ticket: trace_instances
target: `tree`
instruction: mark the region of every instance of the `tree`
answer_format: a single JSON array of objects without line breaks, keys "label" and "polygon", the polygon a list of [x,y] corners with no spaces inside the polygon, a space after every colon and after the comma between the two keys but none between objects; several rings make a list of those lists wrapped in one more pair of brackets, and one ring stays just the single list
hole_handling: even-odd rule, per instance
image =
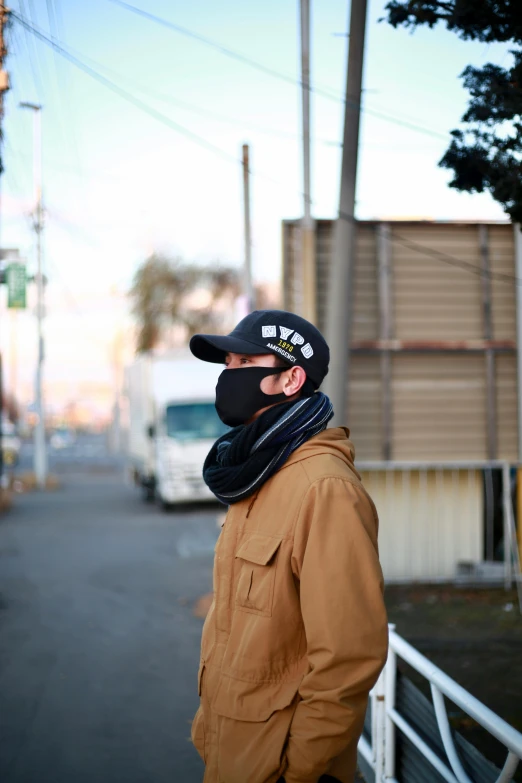
[{"label": "tree", "polygon": [[513,65],[507,68],[489,63],[480,69],[469,65],[460,76],[470,95],[468,108],[462,119],[465,128],[451,131],[451,143],[438,165],[454,172],[450,187],[471,193],[488,191],[496,201],[502,205],[513,221],[522,223],[522,2],[518,0],[390,0],[386,6],[387,20],[395,28],[401,26],[414,29],[424,24],[432,28],[440,22],[464,40],[474,40],[487,43],[498,42],[512,42]]},{"label": "tree", "polygon": [[153,254],[136,271],[130,293],[133,314],[138,322],[137,352],[143,352],[156,347],[167,329],[175,325],[183,328],[185,340],[198,331],[216,332],[224,321],[240,291],[239,271],[216,264],[203,266],[184,263],[178,259],[173,260],[161,255]]}]

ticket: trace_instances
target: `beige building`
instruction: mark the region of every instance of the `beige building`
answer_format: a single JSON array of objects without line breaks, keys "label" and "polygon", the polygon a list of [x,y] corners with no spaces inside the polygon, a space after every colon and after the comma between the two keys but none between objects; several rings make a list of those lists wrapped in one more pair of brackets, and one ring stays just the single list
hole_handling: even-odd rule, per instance
[{"label": "beige building", "polygon": [[[488,496],[484,481],[494,481],[482,461],[503,460],[517,464],[519,451],[518,435],[515,240],[512,224],[495,222],[361,221],[357,223],[357,240],[353,274],[353,316],[348,380],[348,423],[357,449],[356,462],[362,467],[381,514],[381,546],[385,575],[390,579],[449,579],[466,563],[476,570],[482,561],[499,558],[499,507],[503,506],[499,480]],[[283,307],[299,311],[303,291],[298,266],[300,243],[298,220],[283,222]],[[330,219],[316,221],[317,322],[324,331],[328,304],[328,283],[334,224]],[[381,461],[391,461],[396,465],[392,473]]]},{"label": "beige building", "polygon": [[[518,460],[517,413],[515,262],[513,226],[507,223],[395,222],[360,221],[357,228],[357,247],[354,269],[353,317],[349,388],[349,422],[362,460],[463,460],[497,459]],[[325,328],[333,221],[320,219],[316,224],[316,259],[318,327]],[[297,309],[301,283],[295,269],[299,242],[298,222],[286,221],[283,226],[284,260],[284,308]]]}]

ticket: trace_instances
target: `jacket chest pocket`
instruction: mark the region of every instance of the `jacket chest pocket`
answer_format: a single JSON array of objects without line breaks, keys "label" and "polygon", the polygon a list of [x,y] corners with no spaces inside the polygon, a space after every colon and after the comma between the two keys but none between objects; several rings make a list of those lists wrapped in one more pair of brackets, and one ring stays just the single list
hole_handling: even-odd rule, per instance
[{"label": "jacket chest pocket", "polygon": [[272,610],[278,551],[281,544],[281,539],[255,534],[241,544],[236,554],[236,558],[240,564],[240,568],[235,599],[235,605],[238,610],[265,616],[271,616]]}]

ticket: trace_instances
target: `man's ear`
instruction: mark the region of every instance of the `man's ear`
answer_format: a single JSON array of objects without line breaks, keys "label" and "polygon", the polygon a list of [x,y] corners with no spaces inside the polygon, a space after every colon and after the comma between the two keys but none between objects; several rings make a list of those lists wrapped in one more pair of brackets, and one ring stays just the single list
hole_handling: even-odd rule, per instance
[{"label": "man's ear", "polygon": [[306,381],[306,374],[303,368],[299,366],[293,366],[287,374],[284,385],[283,391],[286,396],[292,396],[298,393],[301,389]]}]

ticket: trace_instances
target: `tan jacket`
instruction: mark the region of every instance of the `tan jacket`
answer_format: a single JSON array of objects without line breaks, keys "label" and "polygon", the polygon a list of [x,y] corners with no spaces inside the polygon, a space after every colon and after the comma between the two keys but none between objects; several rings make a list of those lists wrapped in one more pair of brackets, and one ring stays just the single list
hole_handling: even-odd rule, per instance
[{"label": "tan jacket", "polygon": [[231,506],[216,547],[214,570],[214,599],[203,629],[199,683],[201,705],[192,724],[192,740],[206,764],[204,783],[275,783],[282,774],[287,783],[316,783],[325,772],[345,783],[354,783],[357,743],[362,730],[368,695],[384,663],[387,651],[387,619],[382,597],[383,583],[377,548],[378,515],[353,465],[353,448],[346,428],[334,428],[315,436],[294,452],[280,470],[263,485],[257,494]]}]

